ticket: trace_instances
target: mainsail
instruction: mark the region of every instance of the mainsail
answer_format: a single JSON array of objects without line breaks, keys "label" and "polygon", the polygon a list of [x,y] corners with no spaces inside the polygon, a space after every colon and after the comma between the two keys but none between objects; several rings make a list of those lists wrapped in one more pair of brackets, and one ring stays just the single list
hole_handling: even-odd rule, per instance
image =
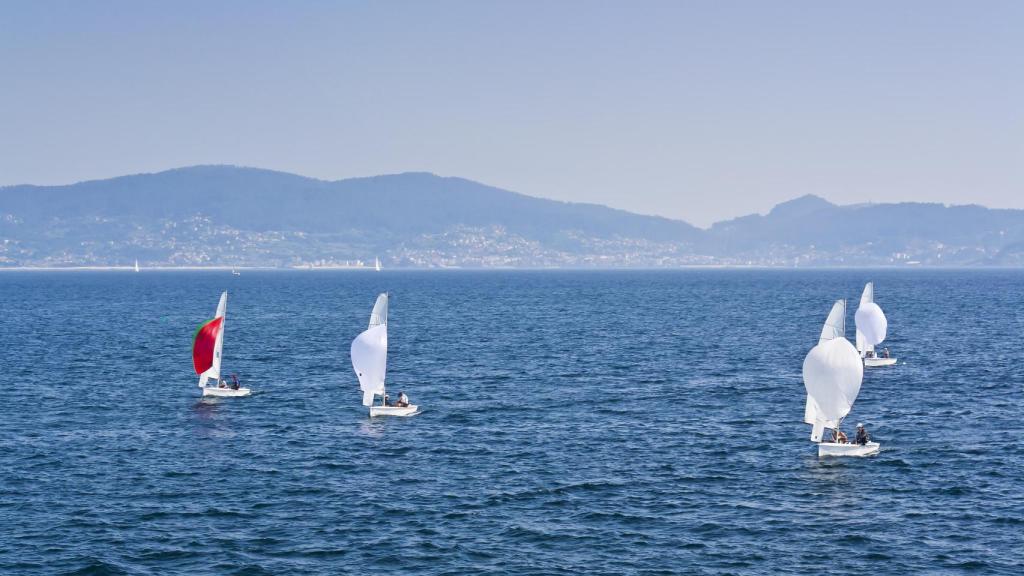
[{"label": "mainsail", "polygon": [[855,315],[857,349],[862,356],[874,350],[874,346],[885,340],[887,329],[887,320],[882,310],[873,300],[873,283],[869,282],[865,286],[858,309]]},{"label": "mainsail", "polygon": [[220,380],[221,353],[223,344],[224,326],[226,315],[227,292],[225,290],[220,298],[215,317],[199,327],[195,334],[193,344],[193,360],[195,370],[200,376],[198,385],[203,388],[209,379]]},{"label": "mainsail", "polygon": [[383,395],[385,391],[384,383],[386,374],[387,354],[387,325],[388,295],[384,293],[379,295],[371,313],[368,329],[357,336],[351,346],[351,356],[352,364],[360,383],[360,387],[363,392],[363,406],[372,406],[375,395]]},{"label": "mainsail", "polygon": [[381,325],[386,325],[387,321],[388,311],[389,297],[387,293],[383,293],[379,295],[371,312],[368,328],[372,328]]},{"label": "mainsail", "polygon": [[841,300],[835,303],[829,316],[819,342],[807,355],[803,364],[803,378],[808,396],[804,421],[813,425],[811,440],[820,441],[823,428],[837,428],[840,422],[849,412],[859,392],[863,376],[863,365],[856,350],[836,327],[845,324],[845,302]]},{"label": "mainsail", "polygon": [[819,338],[819,344],[838,338],[845,338],[845,326],[846,304],[845,300],[837,300],[834,304],[826,320]]}]

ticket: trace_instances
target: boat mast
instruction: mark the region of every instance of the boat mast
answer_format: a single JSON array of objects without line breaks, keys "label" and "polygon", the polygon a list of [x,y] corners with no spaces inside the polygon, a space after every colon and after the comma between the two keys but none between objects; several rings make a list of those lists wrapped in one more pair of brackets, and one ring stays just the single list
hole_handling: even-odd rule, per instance
[{"label": "boat mast", "polygon": [[[388,291],[384,293],[387,303],[384,312],[384,316],[382,320],[383,325],[387,326],[387,321],[388,313],[390,306],[390,296]],[[382,405],[386,407],[386,377],[384,382],[382,382],[382,389],[384,392],[382,396]],[[380,266],[379,259],[376,259],[377,269],[379,272]]]}]

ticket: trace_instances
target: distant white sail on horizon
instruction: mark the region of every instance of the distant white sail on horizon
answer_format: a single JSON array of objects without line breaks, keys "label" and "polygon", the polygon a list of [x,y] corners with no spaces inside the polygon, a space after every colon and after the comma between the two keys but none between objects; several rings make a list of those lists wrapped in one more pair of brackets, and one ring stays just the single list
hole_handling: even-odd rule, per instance
[{"label": "distant white sail on horizon", "polygon": [[868,282],[864,289],[858,309],[855,314],[857,350],[862,356],[873,351],[875,346],[884,341],[887,333],[887,320],[881,308],[873,301],[873,282]]},{"label": "distant white sail on horizon", "polygon": [[134,272],[139,272],[140,270],[139,264],[137,258],[134,263]]},{"label": "distant white sail on horizon", "polygon": [[802,372],[807,395],[804,418],[806,423],[813,424],[811,440],[820,441],[823,428],[837,428],[840,422],[849,412],[859,392],[863,377],[863,364],[854,346],[846,339],[841,330],[845,327],[845,301],[839,300],[833,306],[822,332],[819,344],[812,348],[805,358]]},{"label": "distant white sail on horizon", "polygon": [[363,405],[368,407],[373,405],[374,395],[384,395],[387,359],[387,321],[388,299],[387,293],[382,293],[378,297],[371,313],[368,329],[361,333],[353,340],[350,351],[352,364],[360,384],[360,388],[363,392]]}]

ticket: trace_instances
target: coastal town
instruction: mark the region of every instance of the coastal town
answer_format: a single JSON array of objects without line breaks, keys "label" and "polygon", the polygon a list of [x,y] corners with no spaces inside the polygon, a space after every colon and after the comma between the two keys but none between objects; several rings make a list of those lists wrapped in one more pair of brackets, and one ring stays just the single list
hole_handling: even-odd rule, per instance
[{"label": "coastal town", "polygon": [[[872,243],[826,248],[772,243],[732,254],[709,246],[631,238],[599,238],[568,230],[549,241],[527,238],[497,225],[485,227],[455,226],[443,232],[423,234],[407,239],[369,241],[371,235],[357,231],[329,234],[298,231],[259,231],[243,230],[201,215],[179,221],[166,220],[152,227],[116,222],[81,222],[55,221],[49,234],[25,239],[19,236],[17,222],[8,214],[0,231],[0,267],[93,267],[126,266],[137,260],[147,267],[258,267],[314,269],[372,269],[378,257],[387,268],[673,268],[701,266],[808,267],[865,265],[902,266],[1021,265],[1024,251],[978,245],[949,245],[933,242],[887,250]],[[87,233],[75,239],[76,229]]]}]

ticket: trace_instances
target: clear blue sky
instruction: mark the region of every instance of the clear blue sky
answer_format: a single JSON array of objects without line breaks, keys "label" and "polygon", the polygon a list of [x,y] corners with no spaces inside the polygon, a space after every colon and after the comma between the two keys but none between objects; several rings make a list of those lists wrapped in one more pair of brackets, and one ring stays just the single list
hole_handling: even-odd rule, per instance
[{"label": "clear blue sky", "polygon": [[837,202],[916,200],[1024,208],[1024,1],[738,2],[614,2],[446,1],[430,2],[32,1],[0,3],[0,183],[61,183],[203,163],[227,163],[279,169],[327,179],[415,170],[461,176],[536,196],[592,202],[701,224],[758,211],[798,195],[816,193]]}]

